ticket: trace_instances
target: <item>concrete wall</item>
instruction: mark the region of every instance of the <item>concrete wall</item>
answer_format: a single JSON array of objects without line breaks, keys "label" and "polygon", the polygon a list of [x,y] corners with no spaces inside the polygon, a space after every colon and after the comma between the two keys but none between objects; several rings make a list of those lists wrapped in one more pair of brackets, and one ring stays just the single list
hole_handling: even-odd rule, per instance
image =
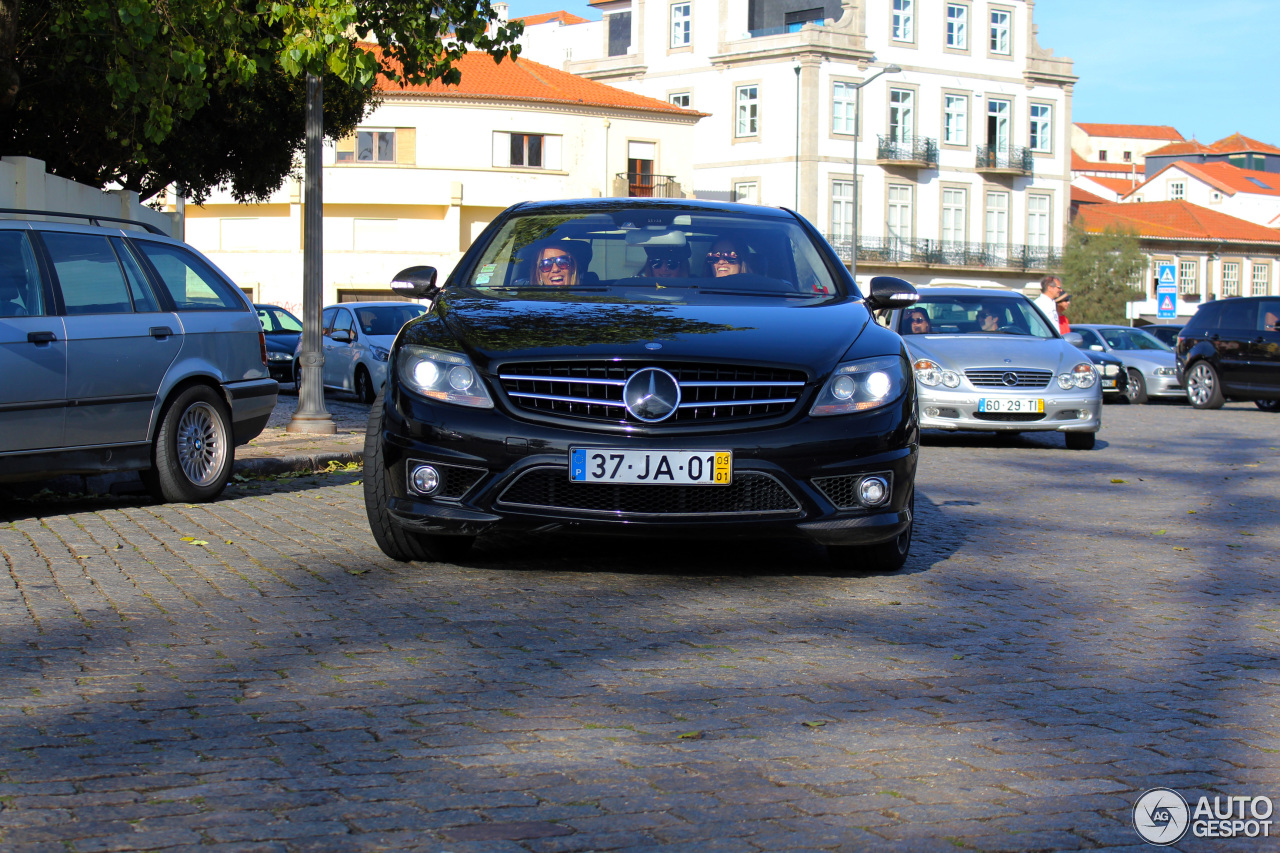
[{"label": "concrete wall", "polygon": [[180,214],[160,212],[139,202],[137,194],[131,191],[119,190],[104,191],[47,173],[45,162],[34,158],[6,156],[0,159],[0,208],[54,211],[79,214],[93,214],[145,222],[176,238],[182,239],[182,218]]}]

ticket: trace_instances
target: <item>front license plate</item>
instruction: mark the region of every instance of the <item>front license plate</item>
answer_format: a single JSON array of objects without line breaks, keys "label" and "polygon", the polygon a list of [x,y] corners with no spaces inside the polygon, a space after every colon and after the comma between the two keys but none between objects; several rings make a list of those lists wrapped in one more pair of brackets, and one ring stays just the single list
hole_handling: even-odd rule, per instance
[{"label": "front license plate", "polygon": [[1044,413],[1044,399],[979,398],[977,411],[993,413]]},{"label": "front license plate", "polygon": [[611,448],[570,448],[570,479],[574,482],[598,482],[628,484],[730,485],[732,476],[732,451],[654,451]]},{"label": "front license plate", "polygon": [[1101,387],[1105,389],[1108,388],[1114,389],[1116,386],[1116,380],[1112,379],[1103,379],[1101,382]]}]

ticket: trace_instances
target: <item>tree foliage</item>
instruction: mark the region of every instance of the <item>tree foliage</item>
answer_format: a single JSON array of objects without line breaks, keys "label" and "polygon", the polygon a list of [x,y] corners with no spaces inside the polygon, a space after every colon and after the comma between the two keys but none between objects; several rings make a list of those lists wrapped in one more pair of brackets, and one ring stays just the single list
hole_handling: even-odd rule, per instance
[{"label": "tree foliage", "polygon": [[[520,24],[487,31],[494,14],[489,0],[445,0],[434,5],[404,3],[399,0],[299,0],[289,3],[260,0],[49,0],[39,3],[0,0],[0,24],[11,14],[17,22],[13,56],[22,85],[14,103],[0,114],[0,153],[42,158],[54,174],[100,187],[115,182],[148,198],[172,183],[183,183],[198,200],[219,184],[228,184],[239,199],[264,197],[283,183],[304,143],[305,74],[315,73],[325,80],[325,130],[332,138],[348,133],[372,107],[377,74],[413,83],[460,78],[454,63],[470,48],[513,57]],[[364,49],[363,41],[380,44],[380,54]]]},{"label": "tree foliage", "polygon": [[1069,310],[1069,320],[1074,323],[1124,323],[1127,303],[1143,298],[1144,290],[1134,282],[1139,282],[1148,258],[1141,252],[1136,234],[1109,228],[1101,232],[1087,232],[1077,224],[1071,227],[1063,253],[1063,285],[1072,297]]}]

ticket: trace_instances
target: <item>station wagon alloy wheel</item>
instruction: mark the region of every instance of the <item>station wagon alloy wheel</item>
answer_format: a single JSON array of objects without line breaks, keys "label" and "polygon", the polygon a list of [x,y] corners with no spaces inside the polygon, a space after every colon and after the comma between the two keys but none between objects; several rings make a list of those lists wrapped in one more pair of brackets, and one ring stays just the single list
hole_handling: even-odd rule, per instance
[{"label": "station wagon alloy wheel", "polygon": [[227,439],[224,426],[211,406],[203,401],[189,407],[183,414],[177,428],[177,449],[178,461],[188,479],[197,486],[207,486],[216,481],[221,471],[227,450]]},{"label": "station wagon alloy wheel", "polygon": [[166,407],[154,442],[153,467],[141,473],[144,483],[156,499],[168,502],[194,502],[211,500],[221,492],[230,478],[234,461],[231,423],[226,403],[217,391],[205,385],[196,385],[183,390]]}]

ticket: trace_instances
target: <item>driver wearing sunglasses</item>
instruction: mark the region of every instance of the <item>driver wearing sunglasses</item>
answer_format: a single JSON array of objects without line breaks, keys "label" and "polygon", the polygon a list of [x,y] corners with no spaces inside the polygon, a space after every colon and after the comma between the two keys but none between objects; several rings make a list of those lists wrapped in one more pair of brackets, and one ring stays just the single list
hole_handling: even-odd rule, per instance
[{"label": "driver wearing sunglasses", "polygon": [[748,262],[748,249],[745,243],[735,238],[725,237],[716,241],[706,255],[707,277],[722,277],[751,272]]},{"label": "driver wearing sunglasses", "polygon": [[691,275],[688,257],[689,253],[688,246],[664,248],[646,248],[646,260],[639,276],[655,278],[687,278]]},{"label": "driver wearing sunglasses", "polygon": [[555,246],[547,246],[540,251],[535,266],[536,280],[540,285],[549,286],[576,286],[579,282],[577,264],[573,256],[563,248]]}]

